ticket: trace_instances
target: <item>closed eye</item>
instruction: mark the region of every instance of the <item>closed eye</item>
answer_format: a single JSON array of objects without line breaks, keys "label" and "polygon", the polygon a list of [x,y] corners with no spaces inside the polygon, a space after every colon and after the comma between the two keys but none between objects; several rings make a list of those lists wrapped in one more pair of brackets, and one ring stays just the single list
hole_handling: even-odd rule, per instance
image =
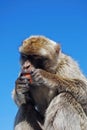
[{"label": "closed eye", "polygon": [[35,55],[27,55],[21,54],[20,59],[21,65],[23,65],[25,61],[29,60],[31,63],[35,68],[39,68],[44,69],[44,67],[46,63],[46,61],[49,59],[46,57]]}]

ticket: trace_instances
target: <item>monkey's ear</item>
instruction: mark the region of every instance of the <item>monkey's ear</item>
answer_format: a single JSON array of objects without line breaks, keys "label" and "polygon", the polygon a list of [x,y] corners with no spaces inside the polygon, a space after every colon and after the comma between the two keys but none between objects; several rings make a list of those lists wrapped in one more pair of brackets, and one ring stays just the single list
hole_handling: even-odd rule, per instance
[{"label": "monkey's ear", "polygon": [[57,45],[56,43],[55,50],[58,55],[61,49],[61,47],[59,43]]}]

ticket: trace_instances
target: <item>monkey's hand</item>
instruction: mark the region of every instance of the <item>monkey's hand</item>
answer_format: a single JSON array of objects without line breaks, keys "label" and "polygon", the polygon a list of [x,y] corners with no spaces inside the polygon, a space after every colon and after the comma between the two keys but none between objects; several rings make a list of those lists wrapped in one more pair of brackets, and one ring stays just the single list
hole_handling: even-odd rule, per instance
[{"label": "monkey's hand", "polygon": [[41,86],[41,85],[49,87],[54,89],[54,87],[51,87],[55,85],[55,74],[53,74],[41,69],[35,69],[31,75],[32,83],[29,84],[32,85]]},{"label": "monkey's hand", "polygon": [[31,99],[29,93],[29,80],[26,78],[19,77],[16,81],[15,84],[15,90],[13,92],[13,97],[17,105],[19,106],[28,102],[31,102]]}]

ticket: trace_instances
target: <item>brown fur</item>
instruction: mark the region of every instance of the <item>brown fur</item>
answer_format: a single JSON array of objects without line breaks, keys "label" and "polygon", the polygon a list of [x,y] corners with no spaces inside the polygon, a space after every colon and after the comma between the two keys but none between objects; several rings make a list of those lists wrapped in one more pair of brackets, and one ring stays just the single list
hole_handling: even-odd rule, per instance
[{"label": "brown fur", "polygon": [[[22,45],[19,49],[20,53],[27,56],[32,55],[35,57],[38,56],[38,57],[47,58],[46,62],[44,59],[44,69],[39,68],[39,69],[34,68],[35,70],[31,76],[32,76],[32,81],[31,85],[32,85],[29,90],[32,96],[35,103],[35,107],[37,107],[37,111],[43,116],[45,116],[44,123],[40,123],[42,122],[37,120],[42,130],[87,130],[87,80],[80,70],[78,65],[71,57],[64,54],[61,51],[60,45],[53,41],[45,37],[41,36],[33,36],[26,39],[24,40]],[[14,94],[14,98],[17,104],[21,107],[21,103],[27,103],[25,99],[25,101],[21,102],[23,101],[16,95],[18,94]],[[25,130],[39,130],[39,126],[37,129],[33,128],[32,123],[28,122],[31,127],[32,125],[32,128],[27,128],[25,124]],[[17,83],[15,91],[19,93],[17,89],[18,84]],[[20,113],[18,118],[20,119],[21,115]],[[18,126],[15,130],[19,130]],[[43,124],[43,128],[42,129],[41,124]],[[24,101],[24,95],[23,96],[22,96]],[[37,118],[33,116],[32,118]],[[18,124],[18,123],[19,122],[15,123]],[[46,115],[45,113],[46,110]],[[26,117],[28,116],[27,114]]]}]

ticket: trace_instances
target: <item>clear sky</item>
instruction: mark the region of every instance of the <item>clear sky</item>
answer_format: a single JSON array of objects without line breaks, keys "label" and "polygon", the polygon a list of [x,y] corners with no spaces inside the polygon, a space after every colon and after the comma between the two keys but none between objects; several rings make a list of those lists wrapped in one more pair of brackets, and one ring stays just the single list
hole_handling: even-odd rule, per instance
[{"label": "clear sky", "polygon": [[0,76],[0,107],[1,105],[0,112],[0,130],[12,130],[13,128],[13,124],[15,115],[17,111],[17,108],[11,97],[11,92],[14,87],[14,83],[17,77],[20,70],[19,58],[18,47],[21,44],[22,40],[26,38],[31,35],[44,35],[56,41],[56,42],[60,42],[62,49],[66,54],[70,55],[79,63],[82,70],[85,75],[87,76],[87,0],[0,0]]}]

